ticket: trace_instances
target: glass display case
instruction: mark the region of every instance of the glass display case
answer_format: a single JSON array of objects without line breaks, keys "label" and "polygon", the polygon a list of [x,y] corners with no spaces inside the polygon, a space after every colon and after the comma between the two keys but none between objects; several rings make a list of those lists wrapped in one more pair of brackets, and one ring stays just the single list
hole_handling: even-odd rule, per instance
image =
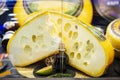
[{"label": "glass display case", "polygon": [[106,79],[110,77],[119,79],[120,75],[120,68],[119,70],[120,62],[120,5],[120,0],[0,0],[0,78],[84,78],[88,79],[93,78]]}]

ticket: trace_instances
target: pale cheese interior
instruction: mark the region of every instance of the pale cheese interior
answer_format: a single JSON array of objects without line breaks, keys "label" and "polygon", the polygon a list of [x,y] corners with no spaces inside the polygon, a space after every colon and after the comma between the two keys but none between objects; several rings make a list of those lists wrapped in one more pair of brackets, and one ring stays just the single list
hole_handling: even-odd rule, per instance
[{"label": "pale cheese interior", "polygon": [[20,30],[18,32],[15,36],[11,43],[10,48],[10,53],[9,57],[14,65],[19,66],[24,66],[32,63],[47,57],[53,54],[58,50],[60,39],[59,37],[53,36],[50,34],[50,26],[52,25],[48,24],[47,23],[47,16],[43,16],[43,17],[36,19],[32,22],[31,23],[26,25]]},{"label": "pale cheese interior", "polygon": [[[10,58],[15,65],[25,65],[29,63],[34,62],[38,60],[40,60],[52,54],[57,50],[59,45],[60,40],[61,36],[64,43],[65,43],[66,53],[68,54],[69,58],[69,64],[77,69],[82,71],[90,75],[96,75],[100,73],[105,69],[106,61],[106,56],[103,48],[97,39],[86,29],[81,25],[77,23],[72,19],[64,18],[66,17],[61,17],[60,15],[54,14],[50,13],[52,14],[45,15],[32,21],[32,22],[26,25],[17,33],[10,46]],[[44,37],[43,41],[41,38],[42,35]],[[59,35],[59,39],[58,37]]]},{"label": "pale cheese interior", "polygon": [[[60,33],[57,34],[61,37],[61,34],[62,36],[62,40],[64,41],[66,48],[65,46],[66,50],[67,55],[68,53],[69,59],[69,64],[78,69],[91,75],[99,74],[105,69],[106,61],[106,56],[103,48],[100,43],[97,39],[96,37],[95,37],[88,31],[84,28],[83,29],[82,25],[79,25],[71,19],[63,18],[60,17],[62,16],[57,17],[59,16],[51,15],[50,19],[55,23],[58,28],[58,32]],[[61,33],[61,32],[59,32],[62,29],[62,34]]]}]

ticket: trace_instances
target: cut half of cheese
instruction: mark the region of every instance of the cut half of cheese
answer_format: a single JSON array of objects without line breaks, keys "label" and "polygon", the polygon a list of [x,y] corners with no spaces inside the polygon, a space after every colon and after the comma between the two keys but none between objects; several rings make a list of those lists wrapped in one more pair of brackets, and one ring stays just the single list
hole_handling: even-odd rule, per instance
[{"label": "cut half of cheese", "polygon": [[41,16],[41,18],[37,18],[32,21],[31,21],[27,23],[21,28],[16,32],[8,44],[8,50],[7,48],[9,55],[9,57],[13,64],[17,66],[25,66],[31,64],[35,62],[43,59],[51,55],[55,54],[58,50],[60,39],[59,37],[53,36],[50,34],[51,25],[53,24],[47,24],[48,15],[47,17],[47,15],[45,16]]},{"label": "cut half of cheese", "polygon": [[93,27],[91,26],[89,26],[83,23],[74,17],[73,17],[63,14],[55,12],[44,12],[42,13],[37,15],[32,19],[24,24],[24,26],[20,28],[19,29],[16,33],[10,40],[7,47],[7,52],[8,50],[10,60],[17,66],[23,66],[27,65],[32,64],[32,63],[47,57],[53,54],[54,54],[54,52],[58,50],[59,43],[61,38],[65,45],[67,55],[69,56],[69,64],[73,67],[91,76],[96,77],[101,76],[104,72],[108,66],[108,65],[112,63],[114,56],[114,52],[112,47],[102,34]]}]

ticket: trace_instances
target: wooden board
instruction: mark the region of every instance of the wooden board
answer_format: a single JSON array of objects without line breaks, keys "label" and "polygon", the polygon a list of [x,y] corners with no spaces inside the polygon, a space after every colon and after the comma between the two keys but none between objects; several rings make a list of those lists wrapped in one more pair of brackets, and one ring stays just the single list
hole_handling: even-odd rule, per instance
[{"label": "wooden board", "polygon": [[[18,71],[20,74],[29,78],[35,78],[35,76],[33,74],[33,69],[35,68],[30,68],[22,67],[24,68],[18,67],[16,67]],[[80,72],[75,72],[75,74],[74,78],[88,78],[90,76],[88,76],[83,73],[79,71]]]},{"label": "wooden board", "polygon": [[[16,67],[16,68],[20,74],[29,78],[35,78],[34,74],[33,73],[34,70],[36,66],[43,65],[41,66],[45,65],[44,60],[43,61],[35,63],[25,67]],[[81,72],[76,70],[75,71],[73,67],[73,70],[75,74],[74,78],[87,78],[90,77]]]}]

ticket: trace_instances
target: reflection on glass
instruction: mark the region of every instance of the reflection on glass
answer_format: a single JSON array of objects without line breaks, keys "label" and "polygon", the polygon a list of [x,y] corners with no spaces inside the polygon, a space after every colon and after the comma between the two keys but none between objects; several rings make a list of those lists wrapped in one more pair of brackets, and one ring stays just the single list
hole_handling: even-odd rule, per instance
[{"label": "reflection on glass", "polygon": [[94,0],[95,7],[100,15],[110,21],[120,17],[120,0]]},{"label": "reflection on glass", "polygon": [[[80,0],[62,0],[64,1],[60,0],[31,0],[27,1],[29,0],[24,0],[24,7],[27,13],[29,14],[33,12],[42,11],[40,12],[45,11],[51,11],[49,10],[54,11],[56,11],[63,12],[70,15],[74,15],[78,14],[79,11],[82,7],[82,2],[84,1]],[[63,8],[61,7],[64,6]]]}]

